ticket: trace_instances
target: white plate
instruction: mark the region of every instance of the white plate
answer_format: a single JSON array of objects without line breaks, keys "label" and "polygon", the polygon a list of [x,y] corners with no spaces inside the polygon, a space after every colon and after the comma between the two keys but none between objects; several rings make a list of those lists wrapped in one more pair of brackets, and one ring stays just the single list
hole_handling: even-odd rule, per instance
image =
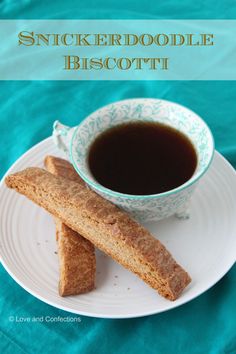
[{"label": "white plate", "polygon": [[[87,294],[62,298],[58,294],[58,257],[55,253],[56,249],[55,230],[52,218],[48,213],[14,191],[7,189],[2,181],[0,188],[0,210],[1,260],[3,265],[11,276],[27,291],[41,300],[58,308],[75,313],[89,316],[107,318],[129,318],[159,313],[181,305],[193,299],[211,287],[230,269],[236,258],[236,173],[229,163],[217,152],[211,167],[200,183],[192,200],[191,209],[191,218],[187,220],[179,220],[174,217],[161,221],[146,224],[147,228],[162,241],[181,265],[189,272],[192,278],[192,282],[176,302],[165,300],[133,274],[126,270],[98,250],[97,255],[97,269],[96,290]],[[16,162],[6,174],[14,172],[29,166],[42,166],[43,158],[48,154],[59,155],[50,137],[31,149]]]}]

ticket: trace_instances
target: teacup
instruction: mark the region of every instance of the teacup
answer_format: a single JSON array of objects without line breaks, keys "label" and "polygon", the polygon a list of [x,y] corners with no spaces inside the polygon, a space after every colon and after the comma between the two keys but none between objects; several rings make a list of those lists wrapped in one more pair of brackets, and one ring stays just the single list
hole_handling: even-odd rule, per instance
[{"label": "teacup", "polygon": [[[73,128],[63,125],[57,121],[54,124],[53,137],[55,143],[59,149],[64,151],[72,163],[75,169],[88,186],[102,196],[128,212],[136,219],[143,222],[163,219],[175,214],[177,216],[181,218],[187,218],[189,215],[189,205],[191,197],[200,179],[208,169],[212,160],[214,152],[214,142],[212,134],[205,122],[195,113],[187,108],[175,103],[159,99],[148,99],[140,98],[138,99],[129,99],[113,103],[101,108],[88,116],[77,126]],[[148,195],[132,195],[120,193],[109,189],[99,184],[91,173],[89,168],[87,159],[90,146],[99,135],[107,129],[123,123],[133,122],[134,121],[150,121],[159,122],[170,126],[178,130],[184,134],[189,138],[193,145],[197,154],[198,161],[196,169],[192,177],[182,185],[178,187],[163,193]]]}]

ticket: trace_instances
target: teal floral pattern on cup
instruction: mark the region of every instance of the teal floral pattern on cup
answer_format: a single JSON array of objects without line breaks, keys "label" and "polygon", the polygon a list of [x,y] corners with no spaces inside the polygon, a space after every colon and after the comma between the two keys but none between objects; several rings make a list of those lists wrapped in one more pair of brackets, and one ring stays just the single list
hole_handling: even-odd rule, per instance
[{"label": "teal floral pattern on cup", "polygon": [[[137,219],[141,221],[159,220],[175,214],[186,218],[190,199],[199,179],[207,170],[212,160],[214,151],[214,142],[211,132],[205,122],[196,114],[190,110],[180,105],[168,101],[157,99],[131,99],[129,100],[119,101],[101,108],[90,115],[78,126],[74,128],[67,127],[58,122],[54,123],[53,137],[56,144],[60,149],[66,152],[76,170],[89,186],[105,198],[109,200],[133,215]],[[91,145],[94,140],[100,133],[109,128],[119,124],[137,120],[144,121],[155,121],[170,125],[188,136],[192,142],[196,150],[198,158],[198,162],[196,170],[192,178],[181,186],[167,192],[159,194],[147,196],[140,196],[128,195],[109,190],[101,185],[95,180],[88,167],[87,160],[88,152]]]}]

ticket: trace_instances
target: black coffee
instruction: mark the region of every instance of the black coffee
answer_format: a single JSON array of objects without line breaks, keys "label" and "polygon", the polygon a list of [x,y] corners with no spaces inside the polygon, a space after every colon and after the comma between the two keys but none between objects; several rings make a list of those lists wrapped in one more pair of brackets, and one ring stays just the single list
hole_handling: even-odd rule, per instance
[{"label": "black coffee", "polygon": [[175,129],[163,124],[151,122],[130,122],[132,123],[122,124],[109,129],[97,137],[90,148],[88,159],[89,167],[95,179],[102,185],[114,191],[134,195],[149,195],[164,192],[180,186],[189,179],[190,179],[194,172],[197,164],[197,156],[194,148],[188,137],[181,133]]}]

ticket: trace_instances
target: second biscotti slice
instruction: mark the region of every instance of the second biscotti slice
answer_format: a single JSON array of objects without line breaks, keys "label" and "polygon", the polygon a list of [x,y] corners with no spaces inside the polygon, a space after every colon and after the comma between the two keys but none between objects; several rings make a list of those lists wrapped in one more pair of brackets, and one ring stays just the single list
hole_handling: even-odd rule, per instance
[{"label": "second biscotti slice", "polygon": [[[55,218],[56,231],[56,235],[58,246],[58,252],[60,272],[59,289],[59,294],[62,296],[76,295],[87,292],[95,288],[96,261],[95,256],[95,250],[93,244],[76,232],[71,229],[57,218]],[[64,177],[77,183],[84,184],[83,180],[80,177],[69,162],[58,157],[51,156],[47,156],[44,161],[45,166],[49,172],[55,175]]]},{"label": "second biscotti slice", "polygon": [[94,289],[95,285],[95,252],[93,244],[89,241],[85,239],[79,234],[71,229],[57,218],[55,218],[57,240],[58,244],[58,251],[60,271],[59,288],[59,294],[62,296],[76,295],[88,292]]},{"label": "second biscotti slice", "polygon": [[13,188],[47,210],[77,232],[82,234],[96,246],[127,268],[136,274],[152,287],[165,297],[171,300],[175,300],[191,280],[187,273],[173,258],[163,245],[149,233],[149,231],[135,221],[126,213],[94,192],[84,186],[72,181],[69,181],[62,177],[55,176],[40,168],[29,168],[9,176],[5,180],[8,187]]}]

